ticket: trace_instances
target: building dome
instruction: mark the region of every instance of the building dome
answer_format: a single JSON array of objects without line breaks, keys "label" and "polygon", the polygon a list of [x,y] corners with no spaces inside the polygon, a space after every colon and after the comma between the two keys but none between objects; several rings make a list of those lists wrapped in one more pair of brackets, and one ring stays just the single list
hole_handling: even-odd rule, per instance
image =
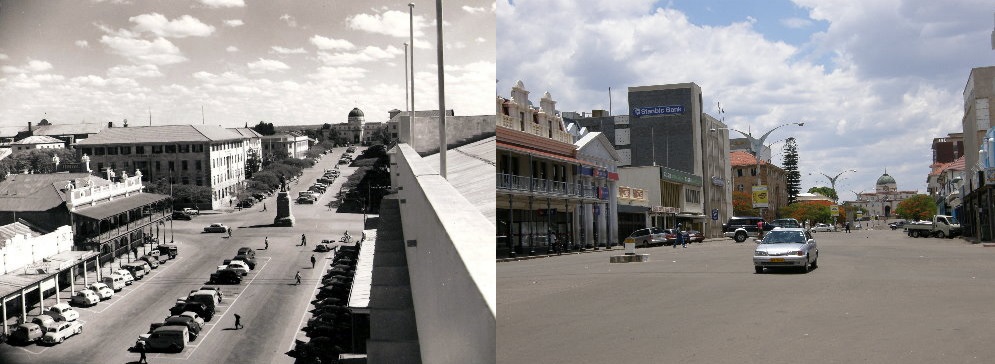
[{"label": "building dome", "polygon": [[876,185],[878,185],[897,184],[894,178],[889,175],[889,174],[885,173],[877,180]]},{"label": "building dome", "polygon": [[348,117],[352,118],[353,117],[364,117],[364,113],[359,109],[357,108],[353,108],[348,115]]}]

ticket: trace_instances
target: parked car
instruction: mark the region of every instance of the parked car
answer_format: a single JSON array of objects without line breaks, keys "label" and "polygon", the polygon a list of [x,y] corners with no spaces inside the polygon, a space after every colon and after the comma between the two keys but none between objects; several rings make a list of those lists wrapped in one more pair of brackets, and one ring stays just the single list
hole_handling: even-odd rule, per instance
[{"label": "parked car", "polygon": [[200,215],[200,210],[195,208],[184,208],[183,207],[182,212],[188,215]]},{"label": "parked car", "polygon": [[116,292],[121,291],[126,285],[126,277],[116,274],[108,275],[102,278],[102,283],[106,284],[108,287]]},{"label": "parked car", "polygon": [[215,292],[218,296],[218,300],[219,302],[224,299],[224,294],[221,288],[222,287],[212,286],[203,286],[198,290],[211,291]]},{"label": "parked car", "polygon": [[39,325],[34,323],[24,323],[15,327],[9,338],[9,342],[21,343],[25,343],[23,344],[34,342],[40,340],[44,335],[45,331],[46,330]]},{"label": "parked car", "polygon": [[157,250],[159,251],[161,256],[165,256],[171,259],[175,259],[178,254],[178,247],[173,244],[162,244],[157,246]]},{"label": "parked car", "polygon": [[247,263],[241,261],[235,260],[231,260],[226,264],[218,267],[218,270],[229,269],[238,272],[243,276],[245,276],[249,273],[250,269]]},{"label": "parked car", "polygon": [[780,219],[776,219],[769,223],[775,227],[790,228],[802,228],[801,224],[794,218],[782,218]]},{"label": "parked car", "polygon": [[150,268],[155,269],[159,267],[159,259],[151,256],[149,255],[145,255],[141,257],[140,256],[139,260],[144,262],[150,266]]},{"label": "parked car", "polygon": [[160,250],[156,249],[155,249],[148,251],[147,255],[152,257],[156,259],[160,264],[164,263],[168,261],[168,255],[166,255],[162,254]]},{"label": "parked car", "polygon": [[316,200],[311,196],[301,196],[296,200],[298,204],[314,204]]},{"label": "parked car", "polygon": [[204,232],[211,233],[224,233],[228,231],[228,227],[225,225],[221,223],[213,223],[208,226],[204,228]]},{"label": "parked car", "polygon": [[92,291],[102,300],[111,299],[114,295],[114,290],[104,283],[99,282],[95,282],[87,285],[87,289]]},{"label": "parked car", "polygon": [[664,230],[656,227],[647,228],[639,229],[631,233],[624,241],[626,243],[633,243],[639,246],[646,247],[652,245],[661,245],[666,244],[667,240],[664,234]]},{"label": "parked car", "polygon": [[689,239],[690,239],[689,242],[693,242],[702,243],[705,239],[704,235],[700,232],[696,230],[690,230],[686,232]]},{"label": "parked car", "polygon": [[32,318],[31,323],[37,325],[41,328],[44,333],[49,328],[55,325],[56,321],[53,317],[47,314],[41,314]]},{"label": "parked car", "polygon": [[249,256],[243,255],[235,255],[237,256],[233,257],[232,261],[240,261],[246,264],[250,270],[254,270],[257,264],[257,262],[255,258]]},{"label": "parked car", "polygon": [[186,311],[182,313],[178,316],[183,316],[188,317],[192,319],[203,327],[205,323],[204,319],[198,314],[194,312],[188,311]]},{"label": "parked car", "polygon": [[836,230],[833,226],[823,223],[818,223],[813,227],[809,230],[814,233],[817,232],[831,232]]},{"label": "parked car", "polygon": [[144,277],[146,272],[144,267],[147,267],[147,264],[143,262],[144,263],[131,262],[133,263],[127,263],[122,265],[122,269],[127,270],[136,280],[140,280]]},{"label": "parked car", "polygon": [[240,248],[239,248],[236,254],[236,256],[240,255],[244,255],[248,257],[249,258],[255,258],[255,250],[250,247],[242,247]]},{"label": "parked car", "polygon": [[47,315],[51,316],[55,321],[76,321],[79,317],[79,313],[68,304],[66,303],[59,303],[52,306],[46,311],[45,311]]},{"label": "parked car", "polygon": [[161,326],[149,333],[140,335],[136,343],[136,347],[143,346],[150,351],[166,351],[181,352],[189,341],[189,329],[185,326]]},{"label": "parked car", "polygon": [[904,228],[907,223],[908,225],[908,220],[899,220],[901,221],[892,222],[887,225],[893,230],[896,230],[902,228]]},{"label": "parked car", "polygon": [[175,306],[170,309],[170,315],[179,315],[184,312],[188,311],[196,313],[202,317],[207,321],[211,321],[215,312],[213,308],[198,302],[185,302],[183,303],[179,303]]},{"label": "parked car", "polygon": [[162,324],[162,326],[184,326],[188,328],[189,336],[189,341],[195,341],[199,335],[202,328],[201,324],[197,323],[193,318],[185,316],[179,315],[174,315],[166,318]]},{"label": "parked car", "polygon": [[732,238],[737,242],[743,242],[749,237],[757,237],[758,233],[758,223],[764,223],[764,230],[768,231],[774,228],[772,225],[766,223],[762,217],[731,217],[727,223],[723,225],[723,236]]},{"label": "parked car", "polygon": [[205,302],[209,300],[200,296],[202,296],[210,298],[213,306],[221,303],[222,298],[220,290],[210,289],[204,289],[202,290],[192,290],[185,300],[192,301]]},{"label": "parked car", "polygon": [[94,291],[87,289],[83,289],[78,291],[77,291],[75,295],[71,298],[70,302],[75,305],[82,307],[87,307],[95,305],[100,302],[100,299]]},{"label": "parked car", "polygon": [[43,343],[50,344],[62,343],[66,339],[76,334],[81,334],[83,330],[83,325],[79,322],[61,322],[47,330],[41,340]]},{"label": "parked car", "polygon": [[668,246],[676,243],[679,234],[683,234],[683,232],[678,229],[663,229],[666,240],[667,241],[663,244]]},{"label": "parked car", "polygon": [[819,251],[815,240],[810,233],[801,228],[777,228],[765,234],[763,240],[757,240],[758,244],[754,252],[753,260],[756,274],[763,273],[764,268],[783,267],[799,267],[806,273],[812,268],[817,268]]},{"label": "parked car", "polygon": [[323,243],[318,243],[320,244],[316,244],[314,251],[317,252],[328,252],[332,250],[331,246],[329,244]]},{"label": "parked car", "polygon": [[233,270],[227,269],[219,270],[211,274],[209,282],[215,284],[240,284],[242,280],[242,276],[237,272]]},{"label": "parked car", "polygon": [[174,211],[172,214],[172,219],[175,220],[192,220],[192,217],[189,215],[180,211]]},{"label": "parked car", "polygon": [[126,269],[117,269],[112,272],[112,275],[119,275],[125,278],[125,281],[126,285],[132,285],[135,280],[134,276]]}]

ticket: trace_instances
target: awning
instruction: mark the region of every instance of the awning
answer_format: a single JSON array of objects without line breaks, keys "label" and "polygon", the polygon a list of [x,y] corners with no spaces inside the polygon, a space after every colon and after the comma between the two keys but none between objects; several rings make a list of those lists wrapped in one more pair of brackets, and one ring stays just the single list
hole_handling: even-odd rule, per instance
[{"label": "awning", "polygon": [[151,193],[140,193],[125,197],[120,197],[116,198],[112,201],[102,203],[96,206],[84,208],[74,211],[75,214],[97,220],[101,220],[111,216],[143,206],[149,205],[164,200],[168,200],[170,196]]},{"label": "awning", "polygon": [[565,156],[547,152],[512,145],[498,141],[495,146],[499,150],[507,150],[535,156],[545,158],[553,159],[569,163],[586,165],[591,166],[597,166],[593,163],[580,160],[569,156]]}]

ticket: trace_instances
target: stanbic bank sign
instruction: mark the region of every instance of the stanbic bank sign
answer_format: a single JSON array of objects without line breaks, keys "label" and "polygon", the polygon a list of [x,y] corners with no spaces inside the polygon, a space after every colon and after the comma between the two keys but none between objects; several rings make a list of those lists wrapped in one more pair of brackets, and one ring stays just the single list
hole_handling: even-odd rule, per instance
[{"label": "stanbic bank sign", "polygon": [[668,106],[640,107],[632,109],[632,115],[636,117],[646,116],[665,115],[682,114],[684,111],[684,105],[670,105]]}]

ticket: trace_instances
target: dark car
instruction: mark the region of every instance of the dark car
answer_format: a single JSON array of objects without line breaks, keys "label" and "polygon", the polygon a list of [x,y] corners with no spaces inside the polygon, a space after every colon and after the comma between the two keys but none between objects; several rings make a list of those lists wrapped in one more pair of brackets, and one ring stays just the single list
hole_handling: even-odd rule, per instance
[{"label": "dark car", "polygon": [[889,226],[892,230],[896,230],[904,227],[908,222],[904,220],[900,220],[902,221],[893,222],[888,224]]},{"label": "dark car", "polygon": [[678,234],[679,234],[683,233],[678,229],[664,229],[664,235],[666,239],[665,245],[667,246],[675,244],[677,240]]},{"label": "dark car", "polygon": [[192,220],[191,216],[183,212],[179,211],[174,211],[172,214],[172,219],[175,220]]},{"label": "dark car", "polygon": [[[256,260],[253,256],[255,255],[249,255],[239,254],[232,258],[231,260],[240,260],[244,262],[248,265],[249,269],[254,270],[256,266]],[[227,265],[230,260],[229,260],[224,263],[225,264]]]},{"label": "dark car", "polygon": [[157,246],[161,256],[166,256],[170,259],[175,259],[178,254],[178,247],[173,244],[162,244]]},{"label": "dark car", "polygon": [[764,222],[764,230],[767,231],[772,230],[774,226],[766,223],[764,219],[760,217],[731,217],[727,223],[722,225],[723,231],[723,236],[732,238],[737,242],[743,242],[749,237],[756,237],[758,232],[758,223]]},{"label": "dark car", "polygon": [[690,230],[686,232],[690,242],[695,242],[702,243],[704,239],[704,235],[700,232],[695,230]]},{"label": "dark car", "polygon": [[196,322],[193,318],[186,316],[175,315],[167,318],[162,324],[162,326],[184,326],[188,327],[189,331],[190,341],[195,341],[202,329],[201,325]]},{"label": "dark car", "polygon": [[210,277],[210,283],[215,284],[240,284],[242,280],[242,276],[238,272],[231,270],[224,269],[211,274]]},{"label": "dark car", "polygon": [[332,250],[330,246],[330,245],[324,243],[320,243],[318,244],[317,244],[314,250],[314,252],[327,252]]},{"label": "dark car", "polygon": [[176,316],[188,311],[196,313],[206,321],[211,321],[215,312],[213,308],[201,303],[187,301],[176,305],[170,309],[170,315]]}]

